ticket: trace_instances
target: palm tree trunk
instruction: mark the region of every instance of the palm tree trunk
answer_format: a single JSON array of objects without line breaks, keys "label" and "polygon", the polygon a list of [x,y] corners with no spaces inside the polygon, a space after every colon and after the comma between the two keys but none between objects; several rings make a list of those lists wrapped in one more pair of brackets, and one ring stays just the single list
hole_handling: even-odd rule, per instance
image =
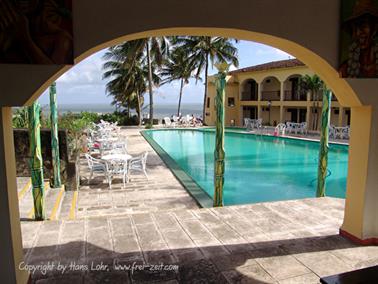
[{"label": "palm tree trunk", "polygon": [[150,125],[153,126],[153,99],[152,80],[152,69],[150,53],[149,40],[149,38],[146,42],[147,59],[148,67],[148,81],[149,89],[150,111]]},{"label": "palm tree trunk", "polygon": [[178,109],[177,114],[178,118],[180,116],[181,102],[183,90],[184,83],[184,79],[182,77],[181,81],[180,90],[179,98]]},{"label": "palm tree trunk", "polygon": [[141,109],[140,100],[140,96],[138,92],[137,95],[137,100],[138,104],[137,107],[138,121],[139,121],[138,125],[141,126],[142,124]]},{"label": "palm tree trunk", "polygon": [[203,116],[202,114],[203,125],[205,125],[206,109],[206,102],[208,90],[207,88],[208,82],[208,70],[209,60],[207,55],[206,59],[205,70],[205,87],[203,103]]}]

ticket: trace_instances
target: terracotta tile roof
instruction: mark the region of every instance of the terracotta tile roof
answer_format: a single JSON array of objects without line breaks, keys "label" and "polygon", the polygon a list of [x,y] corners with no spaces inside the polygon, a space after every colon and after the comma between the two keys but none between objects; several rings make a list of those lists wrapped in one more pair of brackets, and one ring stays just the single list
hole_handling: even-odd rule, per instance
[{"label": "terracotta tile roof", "polygon": [[258,65],[243,68],[228,72],[228,74],[232,74],[245,72],[258,71],[262,71],[274,69],[287,68],[300,66],[304,66],[306,65],[297,59],[289,59],[287,60],[283,60],[270,62]]}]

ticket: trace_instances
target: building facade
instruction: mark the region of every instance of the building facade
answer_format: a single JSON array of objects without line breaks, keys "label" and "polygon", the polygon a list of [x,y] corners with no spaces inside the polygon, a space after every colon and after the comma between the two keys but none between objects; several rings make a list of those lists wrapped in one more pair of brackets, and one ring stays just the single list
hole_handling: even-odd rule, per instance
[{"label": "building facade", "polygon": [[[225,105],[225,120],[226,126],[243,126],[244,117],[253,119],[262,118],[264,125],[269,125],[274,126],[279,123],[292,122],[307,122],[308,130],[318,130],[320,125],[322,102],[322,93],[311,95],[311,92],[305,93],[299,91],[299,81],[301,76],[308,75],[312,76],[315,73],[300,61],[296,59],[285,60],[272,62],[240,69],[229,72],[227,78]],[[205,123],[208,125],[214,125],[216,116],[215,101],[216,92],[215,81],[215,75],[209,76],[208,85],[208,95],[206,99],[206,110]],[[342,107],[333,95],[331,106],[331,124],[338,126],[343,126],[350,125],[350,109]]]}]

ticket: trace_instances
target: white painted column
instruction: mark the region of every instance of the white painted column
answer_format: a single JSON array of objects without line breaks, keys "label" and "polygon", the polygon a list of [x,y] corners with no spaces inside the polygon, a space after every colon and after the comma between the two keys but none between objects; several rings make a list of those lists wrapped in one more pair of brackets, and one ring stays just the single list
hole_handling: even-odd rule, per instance
[{"label": "white painted column", "polygon": [[23,253],[19,212],[17,190],[16,171],[12,121],[12,109],[9,107],[1,107],[0,110],[0,233],[0,246],[1,250],[0,257],[0,267],[1,283],[27,283],[29,275],[25,270],[19,270],[19,266],[23,259]]}]

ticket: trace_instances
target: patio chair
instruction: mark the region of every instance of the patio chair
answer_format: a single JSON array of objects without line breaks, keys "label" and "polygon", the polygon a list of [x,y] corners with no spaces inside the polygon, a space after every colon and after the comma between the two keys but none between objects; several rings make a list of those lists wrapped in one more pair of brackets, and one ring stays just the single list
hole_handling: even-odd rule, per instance
[{"label": "patio chair", "polygon": [[95,158],[88,154],[85,154],[85,155],[90,172],[89,183],[93,177],[93,174],[96,173],[103,173],[107,178],[107,170],[106,163],[103,161]]},{"label": "patio chair", "polygon": [[127,144],[124,142],[115,142],[117,143],[112,143],[111,146],[110,154],[127,154]]},{"label": "patio chair", "polygon": [[262,127],[262,122],[263,122],[262,118],[260,118],[255,121],[255,126],[257,129],[261,129]]},{"label": "patio chair", "polygon": [[336,138],[336,130],[334,125],[329,125],[329,138],[337,139]]},{"label": "patio chair", "polygon": [[168,117],[164,117],[163,121],[164,120],[165,127],[171,127],[172,125],[171,119]]},{"label": "patio chair", "polygon": [[306,135],[307,133],[307,124],[306,122],[302,122],[300,125],[300,129],[299,130],[301,134]]},{"label": "patio chair", "polygon": [[146,152],[141,155],[141,156],[133,158],[129,160],[129,164],[128,169],[129,169],[129,173],[131,173],[131,171],[138,171],[143,173],[147,179],[148,181],[149,179],[149,178],[146,171],[146,164],[147,160],[148,152]]},{"label": "patio chair", "polygon": [[127,182],[129,181],[128,174],[128,165],[127,161],[123,160],[118,160],[116,159],[109,162],[106,162],[106,170],[107,178],[109,185],[109,189],[112,189],[112,181],[115,176],[121,176],[122,178],[123,184],[123,188],[125,187]]},{"label": "patio chair", "polygon": [[275,128],[275,133],[278,135],[285,135],[285,133],[286,125],[283,123],[279,123]]},{"label": "patio chair", "polygon": [[288,133],[292,133],[294,130],[293,123],[291,122],[286,122],[286,132]]}]

